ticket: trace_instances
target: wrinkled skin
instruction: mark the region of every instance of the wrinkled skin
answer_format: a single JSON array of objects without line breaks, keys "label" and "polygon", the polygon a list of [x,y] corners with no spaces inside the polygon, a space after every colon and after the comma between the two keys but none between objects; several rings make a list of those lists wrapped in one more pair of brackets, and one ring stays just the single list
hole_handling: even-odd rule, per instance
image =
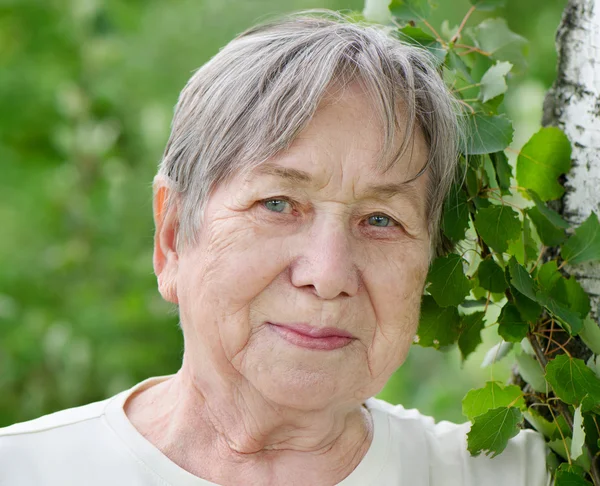
[{"label": "wrinkled skin", "polygon": [[[131,398],[125,410],[135,427],[176,463],[198,476],[223,484],[335,484],[349,474],[365,454],[371,439],[370,417],[361,404],[379,391],[405,359],[417,327],[420,302],[429,260],[429,238],[426,211],[427,172],[392,195],[367,189],[372,185],[399,184],[412,178],[426,162],[427,148],[420,132],[416,132],[410,148],[392,168],[382,173],[376,163],[383,136],[376,113],[358,84],[352,85],[340,96],[325,99],[313,119],[289,149],[262,166],[218,186],[207,201],[197,246],[175,251],[176,214],[161,207],[166,188],[160,188],[155,203],[156,234],[154,264],[161,293],[166,300],[178,304],[185,340],[184,364],[174,377]],[[273,330],[269,323],[307,323],[314,327],[336,327],[355,336],[346,346],[332,350],[309,349],[290,343]],[[305,171],[311,180],[290,179],[290,169]]]}]

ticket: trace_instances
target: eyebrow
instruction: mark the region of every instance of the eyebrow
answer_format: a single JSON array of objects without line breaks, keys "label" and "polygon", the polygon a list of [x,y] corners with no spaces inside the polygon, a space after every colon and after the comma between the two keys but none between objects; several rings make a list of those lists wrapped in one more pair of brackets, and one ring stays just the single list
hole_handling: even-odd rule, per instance
[{"label": "eyebrow", "polygon": [[[364,192],[364,197],[379,197],[389,199],[399,195],[404,195],[408,196],[412,199],[418,199],[418,194],[416,188],[411,184],[412,180],[406,182],[398,183],[376,184],[369,185]],[[279,177],[288,181],[294,184],[301,184],[305,185],[312,182],[312,178],[311,174],[305,171],[297,169],[283,167],[271,164],[263,164],[257,168],[259,174],[271,175]]]},{"label": "eyebrow", "polygon": [[287,168],[271,164],[262,164],[257,168],[257,172],[260,174],[276,176],[289,181],[288,182],[306,184],[312,182],[312,176],[307,172],[300,170],[291,168]]}]

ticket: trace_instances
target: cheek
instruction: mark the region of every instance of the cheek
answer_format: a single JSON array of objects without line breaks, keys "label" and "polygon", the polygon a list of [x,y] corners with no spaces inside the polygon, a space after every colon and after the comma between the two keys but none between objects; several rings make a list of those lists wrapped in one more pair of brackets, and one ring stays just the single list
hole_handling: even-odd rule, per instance
[{"label": "cheek", "polygon": [[216,335],[227,356],[231,357],[243,349],[250,336],[249,310],[253,301],[288,266],[286,246],[282,240],[262,238],[254,229],[236,218],[214,222],[205,238],[201,238],[198,247],[181,259],[178,283],[178,294],[183,325],[197,329],[202,326],[202,339],[215,340]]},{"label": "cheek", "polygon": [[382,387],[393,372],[404,362],[418,326],[420,304],[428,268],[427,255],[419,247],[412,251],[405,251],[399,256],[389,256],[384,264],[378,265],[369,273],[365,272],[364,277],[376,318],[376,324],[371,345],[368,351],[369,366],[375,387]]},{"label": "cheek", "polygon": [[373,258],[373,264],[365,269],[363,273],[375,311],[381,320],[380,324],[385,326],[391,332],[398,330],[403,326],[393,325],[394,319],[407,314],[414,314],[414,301],[418,307],[424,287],[428,269],[428,256],[421,245],[416,242],[385,252],[379,252],[377,261]]}]

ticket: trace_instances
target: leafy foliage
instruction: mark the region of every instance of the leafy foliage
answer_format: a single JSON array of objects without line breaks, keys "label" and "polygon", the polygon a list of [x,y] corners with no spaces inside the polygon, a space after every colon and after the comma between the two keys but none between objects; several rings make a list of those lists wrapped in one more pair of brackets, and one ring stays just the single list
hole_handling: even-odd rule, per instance
[{"label": "leafy foliage", "polygon": [[483,76],[481,80],[481,85],[480,96],[483,103],[484,103],[496,97],[505,93],[507,89],[506,76],[512,68],[512,64],[508,62],[497,62],[494,66],[490,67]]},{"label": "leafy foliage", "polygon": [[462,302],[470,290],[470,284],[463,270],[463,259],[458,255],[452,253],[448,255],[437,259],[431,267],[428,279],[431,282],[427,289],[441,307],[456,306]]},{"label": "leafy foliage", "polygon": [[418,344],[425,347],[429,346],[437,348],[449,345],[455,342],[459,336],[460,326],[460,320],[458,312],[456,308],[451,306],[444,308],[438,306],[433,298],[429,296],[425,296],[422,302],[421,311],[421,318],[418,333]]},{"label": "leafy foliage", "polygon": [[467,417],[472,420],[477,417],[484,414],[489,410],[495,408],[512,406],[516,404],[520,407],[524,407],[524,402],[520,388],[514,385],[505,386],[498,382],[487,382],[484,388],[469,391],[463,400],[463,414]]},{"label": "leafy foliage", "polygon": [[463,360],[464,360],[482,343],[481,332],[485,324],[485,312],[476,312],[461,317],[461,325],[459,333],[458,344]]},{"label": "leafy foliage", "polygon": [[463,152],[468,155],[479,155],[504,150],[512,141],[514,131],[511,122],[504,115],[490,115],[475,112],[466,115],[466,121],[465,123],[468,135],[462,148]]},{"label": "leafy foliage", "polygon": [[507,284],[504,271],[501,266],[491,259],[487,259],[480,263],[477,273],[479,281],[479,285],[484,289],[494,293],[504,292],[507,288]]},{"label": "leafy foliage", "polygon": [[558,199],[564,193],[564,189],[557,179],[569,170],[570,166],[571,146],[565,134],[559,129],[555,127],[543,128],[530,139],[521,150],[517,162],[517,180],[520,186],[535,191],[543,201]]},{"label": "leafy foliage", "polygon": [[500,205],[492,205],[477,212],[475,222],[475,227],[484,242],[493,249],[501,253],[508,249],[508,242],[516,239],[520,236],[521,230],[521,225],[519,221],[518,215],[513,209],[508,206]]},{"label": "leafy foliage", "polygon": [[510,30],[505,20],[501,18],[495,18],[485,20],[475,27],[470,30],[470,34],[473,39],[475,46],[480,49],[488,57],[497,61],[507,61],[520,69],[524,69],[527,65],[526,58],[528,43],[525,39]]},{"label": "leafy foliage", "polygon": [[564,354],[549,362],[546,368],[546,378],[548,382],[552,387],[556,395],[564,402],[574,405],[580,405],[586,397],[593,399],[595,403],[600,401],[600,381],[589,367],[582,360],[570,357]]},{"label": "leafy foliage", "polygon": [[[394,22],[404,36],[416,35],[413,43],[432,48],[443,67],[444,79],[462,105],[466,134],[461,146],[461,183],[453,188],[446,203],[442,225],[445,236],[456,245],[454,252],[437,258],[430,267],[417,344],[440,349],[457,343],[464,360],[480,346],[482,329],[493,326],[502,340],[487,353],[484,364],[494,362],[518,348],[515,358],[520,370],[517,385],[504,386],[493,380],[467,394],[463,401],[463,414],[474,422],[468,435],[468,450],[473,454],[499,455],[523,425],[523,417],[546,437],[550,446],[565,463],[558,466],[555,476],[556,485],[588,484],[588,476],[600,486],[600,474],[596,458],[599,454],[600,384],[597,354],[600,350],[600,329],[590,316],[590,298],[575,278],[565,275],[564,266],[600,260],[600,222],[594,213],[575,230],[549,205],[565,193],[560,178],[570,170],[571,146],[560,128],[542,128],[525,144],[516,157],[516,185],[513,180],[513,164],[504,152],[513,141],[513,125],[501,107],[512,74],[526,68],[527,41],[510,30],[503,18],[488,18],[471,27],[464,27],[474,10],[493,10],[505,4],[499,0],[475,0],[458,28],[443,30],[443,36],[431,29],[425,18],[428,12],[426,0],[394,1],[389,8]],[[488,312],[492,305],[500,312]]]},{"label": "leafy foliage", "polygon": [[475,417],[470,431],[467,436],[468,438],[468,449],[472,454],[477,455],[482,452],[495,457],[505,449],[509,439],[517,435],[520,429],[518,425],[522,420],[522,414],[516,407],[499,407],[490,410],[483,414]]},{"label": "leafy foliage", "polygon": [[561,254],[564,260],[572,264],[580,263],[592,260],[600,260],[600,224],[596,214],[592,213],[588,218],[580,227],[575,230],[575,234],[569,238],[561,248]]}]

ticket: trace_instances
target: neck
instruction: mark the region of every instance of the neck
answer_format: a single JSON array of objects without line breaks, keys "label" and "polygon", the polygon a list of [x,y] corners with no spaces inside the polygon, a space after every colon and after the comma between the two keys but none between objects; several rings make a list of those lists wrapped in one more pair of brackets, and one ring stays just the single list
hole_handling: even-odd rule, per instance
[{"label": "neck", "polygon": [[220,484],[314,484],[335,484],[351,473],[366,453],[372,437],[369,412],[359,405],[346,405],[318,410],[302,410],[285,408],[267,401],[246,382],[219,379],[208,382],[196,378],[184,361],[182,368],[176,375],[166,381],[132,396],[125,405],[125,412],[135,428],[175,463],[195,475]]}]

